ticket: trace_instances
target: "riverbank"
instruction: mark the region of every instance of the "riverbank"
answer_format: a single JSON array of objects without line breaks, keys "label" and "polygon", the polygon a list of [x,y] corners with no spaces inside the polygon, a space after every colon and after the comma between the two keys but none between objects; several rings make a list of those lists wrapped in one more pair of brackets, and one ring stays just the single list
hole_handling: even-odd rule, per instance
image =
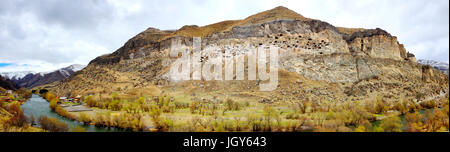
[{"label": "riverbank", "polygon": [[[46,130],[32,126],[34,120],[31,118],[25,115],[23,110],[20,105],[24,104],[27,99],[31,97],[31,92],[22,89],[12,93],[6,94],[0,94],[0,132],[42,132]],[[3,97],[7,97],[6,99]]]},{"label": "riverbank", "polygon": [[122,131],[122,130],[115,128],[110,128],[98,127],[90,125],[86,125],[83,123],[76,121],[63,117],[52,111],[49,107],[49,102],[48,102],[44,99],[38,95],[35,94],[26,102],[22,106],[26,115],[29,116],[33,116],[34,118],[38,118],[42,116],[45,116],[51,118],[55,118],[59,121],[64,123],[68,125],[69,129],[69,131],[73,131],[75,128],[80,127],[84,128],[87,132],[118,132]]},{"label": "riverbank", "polygon": [[[190,99],[184,97],[162,96],[158,97],[142,97],[135,99],[117,99],[102,101],[96,101],[90,97],[87,101],[93,111],[77,112],[69,112],[76,120],[97,126],[126,128],[135,131],[184,131],[205,132],[218,131],[275,131],[279,132],[292,131],[324,131],[329,132],[340,131],[344,132],[359,131],[367,132],[378,131],[448,131],[448,123],[435,123],[448,121],[448,98],[442,98],[418,103],[410,100],[404,100],[390,103],[382,100],[347,102],[338,104],[333,102],[316,104],[310,103],[305,104],[282,102],[270,104],[262,103],[250,99],[245,102],[228,99],[223,99],[196,101],[185,101]],[[436,115],[432,112],[430,116],[426,113],[427,109],[439,108],[440,113],[447,113],[447,117],[443,115]],[[406,115],[418,116],[420,121],[405,119]],[[412,125],[420,129],[407,130]],[[425,117],[434,117],[432,121],[428,121]],[[418,111],[420,115],[415,115],[412,111]]]}]

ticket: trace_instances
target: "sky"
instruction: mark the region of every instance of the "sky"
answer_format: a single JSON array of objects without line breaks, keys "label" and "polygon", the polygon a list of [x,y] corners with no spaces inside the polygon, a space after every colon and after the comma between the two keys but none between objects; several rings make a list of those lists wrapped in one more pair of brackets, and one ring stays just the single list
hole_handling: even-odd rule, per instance
[{"label": "sky", "polygon": [[0,72],[24,71],[47,72],[74,64],[81,64],[86,65],[95,57],[116,51],[129,39],[148,28],[153,27],[164,30],[171,29],[178,29],[185,25],[197,25],[201,26],[227,20],[243,19],[251,15],[280,6],[284,6],[306,17],[321,20],[340,27],[369,28],[367,29],[382,28],[398,38],[399,42],[405,45],[407,51],[414,53],[418,59],[428,59],[449,63],[449,0],[304,0],[180,0],[42,0],[0,0]]}]

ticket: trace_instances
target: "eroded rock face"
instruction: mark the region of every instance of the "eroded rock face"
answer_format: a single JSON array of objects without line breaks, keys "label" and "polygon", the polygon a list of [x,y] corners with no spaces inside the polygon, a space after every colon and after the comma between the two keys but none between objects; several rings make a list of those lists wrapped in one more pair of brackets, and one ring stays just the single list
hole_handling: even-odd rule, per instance
[{"label": "eroded rock face", "polygon": [[[204,49],[222,51],[226,49],[231,49],[231,55],[243,55],[249,50],[262,46],[267,47],[271,45],[279,46],[279,65],[281,70],[296,73],[310,80],[317,81],[324,81],[331,84],[343,82],[343,86],[339,86],[332,91],[341,90],[342,94],[359,90],[359,95],[364,96],[373,91],[385,91],[391,89],[403,89],[403,83],[437,83],[448,82],[448,78],[442,79],[441,75],[433,73],[433,69],[423,68],[415,62],[414,55],[407,52],[403,45],[398,42],[396,37],[381,29],[362,29],[349,32],[342,31],[330,24],[317,20],[311,20],[278,19],[258,24],[254,24],[234,26],[202,37],[201,47]],[[112,54],[102,56],[93,60],[86,69],[79,74],[55,86],[55,90],[60,92],[75,91],[82,94],[87,92],[94,93],[111,91],[117,88],[121,90],[154,85],[166,86],[171,83],[168,73],[171,64],[176,58],[169,58],[169,50],[173,41],[178,41],[188,49],[192,49],[193,41],[192,37],[172,35],[174,31],[162,31],[154,28],[150,28],[130,40],[122,47]],[[345,84],[357,84],[351,89],[343,89]],[[105,83],[109,86],[95,87],[97,83],[101,84]],[[373,80],[377,83],[360,83]],[[201,29],[199,26],[194,29]]]}]

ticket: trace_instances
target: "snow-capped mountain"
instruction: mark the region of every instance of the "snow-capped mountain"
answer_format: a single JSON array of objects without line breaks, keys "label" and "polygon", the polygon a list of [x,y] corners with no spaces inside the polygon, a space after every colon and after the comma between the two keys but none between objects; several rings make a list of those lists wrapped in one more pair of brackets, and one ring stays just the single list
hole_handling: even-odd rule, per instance
[{"label": "snow-capped mountain", "polygon": [[1,72],[0,75],[7,79],[21,79],[27,75],[30,74],[36,74],[36,72],[30,71],[20,71],[16,72]]},{"label": "snow-capped mountain", "polygon": [[445,74],[449,74],[449,63],[435,61],[431,60],[426,60],[420,59],[419,58],[418,63],[425,65],[429,65],[436,69],[440,70],[441,71]]},{"label": "snow-capped mountain", "polygon": [[52,72],[38,72],[40,73],[30,71],[14,72],[4,72],[0,73],[0,75],[4,76],[6,78],[11,80],[21,87],[30,88],[41,85],[48,84],[53,82],[62,80],[67,78],[74,73],[81,70],[86,66],[83,65],[75,64],[67,67],[56,70]]},{"label": "snow-capped mountain", "polygon": [[86,67],[85,65],[76,64],[72,65],[71,65],[65,68],[62,69],[71,69],[71,70],[76,72],[81,70]]},{"label": "snow-capped mountain", "polygon": [[58,71],[66,77],[66,78],[70,76],[73,73],[70,71],[76,72],[81,70],[87,66],[76,64],[73,65],[71,65],[67,67],[57,70]]}]

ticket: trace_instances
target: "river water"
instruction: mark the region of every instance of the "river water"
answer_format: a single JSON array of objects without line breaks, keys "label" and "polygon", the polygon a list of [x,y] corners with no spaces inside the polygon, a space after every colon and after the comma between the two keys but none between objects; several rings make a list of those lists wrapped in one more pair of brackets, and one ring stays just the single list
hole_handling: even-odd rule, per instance
[{"label": "river water", "polygon": [[121,129],[113,128],[97,127],[93,125],[85,125],[76,121],[73,121],[66,118],[60,116],[56,113],[51,111],[49,107],[49,102],[48,102],[44,99],[38,95],[33,94],[31,98],[24,104],[20,107],[24,110],[25,115],[28,117],[32,115],[35,119],[36,124],[37,122],[39,117],[42,116],[46,116],[50,118],[55,118],[62,122],[66,123],[69,127],[69,131],[72,131],[75,127],[80,126],[86,129],[86,132],[118,132],[122,131]]}]

